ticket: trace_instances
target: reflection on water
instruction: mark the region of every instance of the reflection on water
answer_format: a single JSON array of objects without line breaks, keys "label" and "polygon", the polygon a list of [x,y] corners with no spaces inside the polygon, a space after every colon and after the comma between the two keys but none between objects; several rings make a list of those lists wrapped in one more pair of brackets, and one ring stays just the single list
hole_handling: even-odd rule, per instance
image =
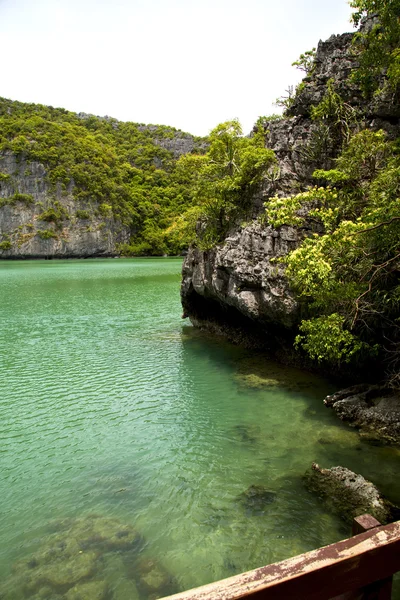
[{"label": "reflection on water", "polygon": [[180,261],[170,259],[63,261],[47,263],[0,263],[2,306],[0,329],[0,422],[2,445],[0,482],[4,520],[0,535],[0,579],[7,600],[31,598],[148,599],[196,586],[325,545],[349,535],[347,527],[304,488],[302,476],[314,460],[325,467],[341,464],[374,481],[394,502],[400,502],[400,486],[398,478],[399,451],[395,448],[371,446],[324,407],[321,399],[335,387],[321,378],[279,365],[196,330],[181,321],[179,299]]}]

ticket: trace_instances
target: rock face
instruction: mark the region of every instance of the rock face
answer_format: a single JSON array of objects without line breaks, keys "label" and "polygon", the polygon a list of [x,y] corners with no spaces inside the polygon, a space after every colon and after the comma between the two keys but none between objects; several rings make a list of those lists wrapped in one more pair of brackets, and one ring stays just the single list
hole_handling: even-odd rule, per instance
[{"label": "rock face", "polygon": [[[117,244],[129,241],[129,229],[115,220],[109,212],[100,213],[98,203],[76,202],[73,197],[73,182],[66,191],[53,186],[46,180],[46,168],[38,162],[28,162],[23,159],[17,160],[16,156],[8,151],[0,155],[0,172],[10,177],[0,181],[0,198],[11,199],[15,193],[24,194],[31,196],[30,201],[17,201],[0,205],[0,240],[6,248],[0,249],[0,258],[53,258],[108,256],[115,256],[117,252]],[[48,210],[53,208],[61,217],[55,221],[41,220],[41,215],[45,215]]]},{"label": "rock face", "polygon": [[[317,125],[311,118],[311,107],[319,103],[326,92],[326,83],[333,78],[336,89],[347,103],[356,108],[366,105],[361,93],[348,79],[356,60],[351,48],[353,33],[344,33],[319,43],[313,72],[305,78],[285,118],[258,123],[257,128],[264,127],[265,145],[274,151],[278,160],[278,169],[265,183],[263,189],[253,198],[252,215],[254,221],[249,225],[236,227],[220,245],[210,251],[190,250],[184,263],[181,293],[184,316],[188,316],[193,324],[225,335],[234,341],[268,349],[285,346],[285,341],[300,319],[302,308],[297,303],[286,279],[282,265],[274,261],[297,247],[309,230],[283,226],[276,229],[262,223],[258,217],[264,210],[264,202],[271,196],[293,194],[315,184],[312,174],[316,168],[333,168],[333,155],[328,153],[325,157],[312,146]],[[398,135],[400,130],[398,109],[381,95],[367,106],[364,126],[385,129],[389,135]]]},{"label": "rock face", "polygon": [[314,462],[312,468],[305,474],[305,481],[307,488],[318,494],[329,510],[334,512],[350,524],[354,517],[367,513],[372,515],[383,524],[387,523],[398,518],[400,513],[399,509],[384,498],[373,484],[360,475],[353,472],[346,468],[339,466],[328,469],[324,469]]},{"label": "rock face", "polygon": [[341,419],[353,426],[361,429],[361,435],[366,437],[382,439],[393,443],[400,444],[400,397],[391,390],[375,386],[361,384],[345,389],[325,398],[324,403],[327,407],[331,407]]},{"label": "rock face", "polygon": [[[117,256],[119,252],[119,245],[129,243],[131,233],[130,228],[114,217],[107,200],[102,204],[94,200],[77,200],[80,187],[72,179],[66,188],[58,184],[51,183],[46,165],[39,162],[30,161],[22,154],[17,155],[7,150],[0,153],[0,258],[52,258]],[[184,153],[196,151],[202,152],[207,144],[205,140],[180,131],[158,126],[140,125],[136,130],[148,133],[152,143],[167,150],[171,158],[176,159]],[[108,121],[113,129],[118,129],[121,125],[117,120],[110,117],[96,117],[97,120]],[[152,160],[154,167],[161,169],[165,168],[162,157],[155,155]],[[90,120],[94,116],[80,112],[77,117],[82,120]],[[25,199],[15,198],[15,194],[25,195]],[[48,211],[54,211],[52,218]]]},{"label": "rock face", "polygon": [[[261,346],[268,345],[268,330],[279,329],[283,334],[295,324],[299,316],[299,308],[284,276],[282,265],[270,260],[284,255],[296,247],[301,234],[296,228],[283,226],[278,231],[255,222],[251,225],[240,229],[226,239],[224,244],[208,252],[204,252],[191,248],[184,262],[181,294],[184,311],[196,325],[221,327],[229,330],[233,338],[240,334],[240,321],[248,330],[248,338],[253,337],[252,345],[259,345],[256,341],[257,336]],[[252,322],[258,324],[258,334],[265,333],[264,344],[260,336],[250,331]]]}]

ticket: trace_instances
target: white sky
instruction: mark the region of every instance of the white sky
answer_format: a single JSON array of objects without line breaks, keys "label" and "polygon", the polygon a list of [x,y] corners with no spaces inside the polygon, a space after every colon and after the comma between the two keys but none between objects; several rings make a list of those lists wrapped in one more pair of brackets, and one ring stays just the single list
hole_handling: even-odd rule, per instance
[{"label": "white sky", "polygon": [[301,73],[290,65],[303,52],[331,35],[353,30],[349,21],[351,12],[346,0],[52,0],[0,0],[0,39],[2,51],[0,82],[0,96],[25,102],[35,102],[98,115],[109,115],[119,120],[170,125],[198,135],[205,135],[219,123],[237,117],[241,122],[245,133],[249,132],[258,116],[281,112],[272,104],[289,86],[301,80]]}]

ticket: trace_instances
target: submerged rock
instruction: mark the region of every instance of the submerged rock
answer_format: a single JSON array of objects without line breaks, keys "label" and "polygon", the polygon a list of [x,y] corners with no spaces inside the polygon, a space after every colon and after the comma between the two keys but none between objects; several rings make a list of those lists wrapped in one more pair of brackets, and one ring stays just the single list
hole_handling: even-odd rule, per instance
[{"label": "submerged rock", "polygon": [[264,354],[257,354],[254,356],[247,357],[238,362],[235,377],[236,380],[247,387],[258,389],[285,388],[294,392],[299,392],[315,390],[316,384],[320,382],[315,375],[297,368],[281,364],[271,360],[268,360]]},{"label": "submerged rock", "polygon": [[233,427],[233,433],[236,438],[241,442],[252,445],[257,443],[259,439],[261,431],[259,427],[251,425],[241,424],[242,425],[237,425]]},{"label": "submerged rock", "polygon": [[65,600],[107,600],[108,594],[108,590],[107,586],[104,582],[100,581],[91,581],[72,588],[65,594]]},{"label": "submerged rock", "polygon": [[268,490],[267,488],[257,485],[252,485],[237,498],[239,502],[249,515],[260,515],[264,514],[267,506],[275,501],[276,497],[276,492]]},{"label": "submerged rock", "polygon": [[353,518],[362,514],[369,513],[384,525],[400,516],[400,511],[397,507],[384,498],[374,484],[359,475],[344,467],[339,466],[328,469],[324,469],[314,462],[311,468],[304,476],[306,486],[309,490],[318,494],[329,510],[336,513],[347,522],[351,524]]},{"label": "submerged rock", "polygon": [[122,523],[116,519],[94,515],[82,518],[68,519],[52,523],[50,529],[51,533],[34,554],[14,564],[12,576],[1,583],[0,590],[0,597],[5,600],[25,599],[80,600],[125,600],[128,589],[130,598],[148,600],[177,592],[176,586],[171,577],[161,564],[152,559],[142,557],[140,553],[143,547],[143,539],[131,525]]},{"label": "submerged rock", "polygon": [[327,407],[332,408],[340,418],[352,426],[360,428],[363,437],[368,440],[382,440],[393,443],[400,444],[400,396],[392,390],[375,385],[360,384],[340,391],[325,398],[324,403]]}]

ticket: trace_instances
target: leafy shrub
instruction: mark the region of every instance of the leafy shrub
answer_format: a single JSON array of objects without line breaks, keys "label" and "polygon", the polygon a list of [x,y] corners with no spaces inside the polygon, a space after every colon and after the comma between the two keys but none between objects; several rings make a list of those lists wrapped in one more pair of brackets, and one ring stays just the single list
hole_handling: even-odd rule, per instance
[{"label": "leafy shrub", "polygon": [[108,204],[104,203],[100,204],[98,209],[101,215],[105,217],[110,217],[112,213],[112,206]]},{"label": "leafy shrub", "polygon": [[50,230],[39,230],[36,235],[42,239],[47,240],[45,239],[58,238],[57,234],[54,231]]},{"label": "leafy shrub", "polygon": [[18,202],[22,202],[26,204],[30,204],[34,203],[34,200],[32,195],[19,193],[16,193],[11,196],[6,198],[0,198],[0,207],[6,205],[13,205],[17,203]]},{"label": "leafy shrub", "polygon": [[11,249],[12,245],[13,244],[9,241],[8,240],[0,242],[0,249],[1,251],[5,251]]},{"label": "leafy shrub", "polygon": [[55,202],[54,206],[49,208],[40,215],[38,217],[39,220],[47,222],[52,222],[58,225],[64,220],[69,219],[69,215],[67,211],[59,202]]},{"label": "leafy shrub", "polygon": [[81,209],[77,209],[79,210],[76,210],[75,215],[78,219],[85,220],[87,220],[91,218],[89,211]]}]

